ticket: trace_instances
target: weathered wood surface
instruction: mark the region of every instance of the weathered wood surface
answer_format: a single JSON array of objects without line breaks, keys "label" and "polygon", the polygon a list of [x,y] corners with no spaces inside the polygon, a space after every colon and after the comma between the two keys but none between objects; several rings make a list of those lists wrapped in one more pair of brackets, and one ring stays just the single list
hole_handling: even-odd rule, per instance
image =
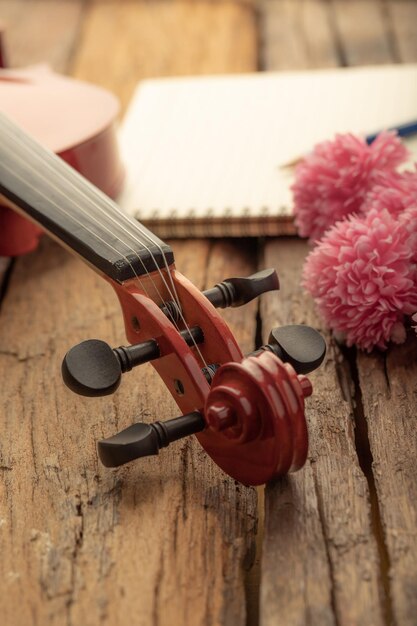
[{"label": "weathered wood surface", "polygon": [[395,52],[396,60],[400,62],[416,62],[417,56],[417,3],[413,0],[391,0],[387,5],[387,14],[391,28],[393,40],[393,48]]},{"label": "weathered wood surface", "polygon": [[413,0],[260,0],[260,60],[263,69],[282,70],[310,69],[354,65],[377,64],[399,62],[415,62],[417,55],[417,3]]},{"label": "weathered wood surface", "polygon": [[[415,626],[417,589],[416,477],[415,460],[417,455],[416,422],[417,396],[416,349],[415,342],[389,350],[386,356],[339,351],[333,344],[325,367],[314,375],[316,394],[308,404],[311,444],[309,461],[305,471],[266,487],[266,520],[263,545],[261,591],[261,626],[304,624],[389,624]],[[333,0],[320,8],[330,18],[335,53],[327,59],[338,59],[339,65],[408,61],[417,62],[415,2],[399,1],[381,2]],[[299,289],[301,266],[308,247],[298,242],[284,244],[278,240],[268,243],[265,250],[266,264],[281,261],[282,296],[285,301],[265,304],[262,322],[268,326],[282,320],[320,324],[313,312],[312,303]],[[263,31],[264,69],[286,69],[284,58],[289,58],[287,69],[292,69],[293,49],[307,49],[305,30],[295,18],[292,30],[281,42],[272,32]],[[297,13],[306,3],[274,1],[265,5],[271,21],[273,11]],[[316,67],[315,58],[322,52],[323,36],[314,37],[316,23],[310,23],[310,36],[316,51],[306,56],[305,67]],[[284,298],[286,288],[290,303]]]},{"label": "weathered wood surface", "polygon": [[262,69],[279,70],[294,70],[337,66],[339,62],[338,50],[335,44],[335,33],[332,23],[332,16],[328,0],[264,0],[260,5],[260,49]]},{"label": "weathered wood surface", "polygon": [[90,80],[117,93],[125,109],[138,80],[150,77],[195,74],[212,74],[230,72],[246,72],[256,69],[257,59],[257,39],[255,14],[251,6],[230,1],[216,2],[201,0],[197,2],[179,1],[138,2],[126,0],[109,1],[93,0],[87,7],[86,19],[83,24],[82,45],[78,47],[73,64],[73,73],[76,77]]},{"label": "weathered wood surface", "polygon": [[[16,262],[0,313],[0,371],[4,385],[1,403],[0,487],[1,621],[6,626],[26,624],[160,624],[197,624],[244,625],[246,620],[245,573],[251,564],[257,524],[256,490],[244,488],[222,475],[193,440],[178,443],[160,455],[117,471],[106,470],[97,463],[95,441],[139,419],[172,418],[178,413],[149,365],[126,376],[120,391],[113,398],[86,400],[72,395],[60,382],[60,362],[67,348],[87,337],[100,337],[117,346],[124,342],[120,309],[110,288],[77,260],[46,240],[37,252]],[[203,3],[199,8],[192,3],[128,3],[116,2],[89,3],[84,11],[82,37],[78,39],[78,22],[70,27],[74,42],[78,41],[76,59],[68,54],[67,63],[78,76],[113,86],[125,100],[138,79],[158,73],[174,73],[255,69],[255,24],[250,32],[249,7],[236,8],[229,3]],[[202,288],[230,275],[251,273],[256,267],[256,256],[251,249],[230,244],[193,241],[175,244],[177,267]],[[226,315],[246,351],[254,347],[256,324],[256,303],[242,310],[232,310]],[[120,48],[103,35],[105,19],[110,21],[106,33],[114,39],[126,38]],[[20,5],[23,12],[38,14],[36,1]],[[9,37],[19,41],[20,20],[16,18]],[[185,53],[183,25],[187,30],[186,35],[195,52]],[[225,34],[215,40],[207,25]],[[127,54],[140,48],[140,58]],[[241,23],[246,24],[246,36],[242,36]]]},{"label": "weathered wood surface", "polygon": [[394,62],[390,36],[390,29],[386,19],[385,4],[379,0],[332,0],[331,7],[335,32],[335,40],[341,55],[341,64],[349,66],[379,64]]},{"label": "weathered wood surface", "polygon": [[56,71],[65,71],[68,67],[68,62],[77,43],[82,19],[84,0],[72,0],[61,2],[52,2],[48,0],[36,0],[32,3],[25,0],[0,0],[0,22],[5,30],[6,56],[10,67],[15,67],[46,63],[50,64]]},{"label": "weathered wood surface", "polygon": [[[266,626],[277,624],[383,624],[383,594],[379,584],[378,547],[372,530],[367,481],[360,468],[355,446],[352,395],[353,389],[348,368],[339,350],[322,328],[327,338],[329,349],[325,365],[311,377],[316,393],[306,402],[310,436],[310,447],[308,463],[303,471],[269,485],[266,490],[266,518],[262,562],[261,597],[261,625]],[[305,323],[320,329],[320,321],[314,313],[309,297],[304,294],[300,284],[301,267],[308,247],[304,242],[288,239],[266,245],[265,265],[278,267],[282,287],[279,299],[265,298],[262,313],[263,324],[266,329],[280,324]]]},{"label": "weathered wood surface", "polygon": [[381,535],[385,554],[382,573],[385,577],[390,596],[390,608],[393,624],[415,626],[417,618],[417,474],[416,469],[417,447],[417,339],[411,334],[405,346],[392,348],[386,355],[359,355],[357,361],[359,380],[360,400],[367,423],[370,448],[373,460],[372,475],[375,484]]}]

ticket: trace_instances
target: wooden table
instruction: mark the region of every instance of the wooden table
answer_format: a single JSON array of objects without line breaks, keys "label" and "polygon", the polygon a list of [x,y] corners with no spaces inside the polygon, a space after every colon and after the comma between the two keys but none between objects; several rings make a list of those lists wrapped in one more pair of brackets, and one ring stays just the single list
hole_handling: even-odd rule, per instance
[{"label": "wooden table", "polygon": [[[112,472],[105,469],[96,461],[95,442],[135,420],[173,417],[178,412],[150,367],[145,366],[126,377],[121,391],[111,398],[86,400],[72,395],[60,381],[60,362],[67,348],[86,338],[99,337],[117,346],[124,341],[120,310],[111,289],[80,262],[46,239],[37,252],[14,262],[4,281],[0,317],[1,434],[0,441],[0,617],[3,626],[129,624],[141,625],[304,626],[412,626],[417,624],[417,341],[372,356],[338,348],[322,326],[298,283],[307,246],[297,239],[279,239],[242,245],[240,241],[173,241],[178,268],[202,288],[228,276],[248,273],[265,266],[276,266],[283,286],[280,294],[225,314],[246,351],[277,323],[309,323],[325,332],[330,346],[326,364],[312,377],[316,394],[309,400],[310,456],[303,471],[260,489],[244,488],[218,471],[194,440],[185,440],[155,457]],[[115,90],[125,108],[136,83],[143,77],[417,61],[417,3],[411,0],[372,0],[164,1],[0,0],[0,17],[8,23],[9,58],[13,66],[48,60],[55,68]]]}]

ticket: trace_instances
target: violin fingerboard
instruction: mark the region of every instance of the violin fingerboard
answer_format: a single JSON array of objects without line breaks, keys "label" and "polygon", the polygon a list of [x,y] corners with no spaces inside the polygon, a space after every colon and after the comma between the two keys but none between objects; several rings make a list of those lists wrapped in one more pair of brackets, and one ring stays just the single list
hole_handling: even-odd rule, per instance
[{"label": "violin fingerboard", "polygon": [[114,202],[56,155],[43,147],[19,128],[0,112],[0,192],[24,214],[74,251],[100,272],[119,283],[172,265],[174,260],[171,248],[137,221],[123,213]]}]

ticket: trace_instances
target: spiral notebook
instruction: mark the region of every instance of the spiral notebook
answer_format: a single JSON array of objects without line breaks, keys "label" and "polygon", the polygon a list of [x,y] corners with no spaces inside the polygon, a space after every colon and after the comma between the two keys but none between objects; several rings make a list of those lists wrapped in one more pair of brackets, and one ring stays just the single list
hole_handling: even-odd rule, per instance
[{"label": "spiral notebook", "polygon": [[417,119],[417,64],[299,72],[287,72],[188,78],[172,78],[142,81],[137,88],[121,128],[120,145],[127,172],[126,186],[120,200],[122,207],[161,237],[282,235],[295,233],[291,205],[292,162],[310,151],[315,142],[330,138],[337,132],[357,132],[366,134]]}]

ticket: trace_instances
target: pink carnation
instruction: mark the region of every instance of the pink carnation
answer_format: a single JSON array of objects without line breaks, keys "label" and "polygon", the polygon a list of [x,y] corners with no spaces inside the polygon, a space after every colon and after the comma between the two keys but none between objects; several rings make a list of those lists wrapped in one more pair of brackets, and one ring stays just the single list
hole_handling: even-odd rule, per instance
[{"label": "pink carnation", "polygon": [[393,215],[397,215],[409,207],[417,207],[417,171],[408,171],[403,173],[393,172],[378,172],[375,178],[375,184],[368,193],[364,202],[361,208],[361,212],[368,212],[372,207],[380,210],[386,209]]},{"label": "pink carnation", "polygon": [[410,245],[411,239],[417,231],[417,209],[410,209],[398,221],[387,211],[372,210],[364,216],[349,218],[334,225],[307,258],[303,276],[303,284],[316,300],[319,311],[330,328],[345,338],[347,345],[357,344],[362,349],[369,351],[375,346],[384,350],[389,340],[402,344],[405,338],[404,316],[413,314],[417,309],[417,291],[416,268],[413,257],[417,255]]},{"label": "pink carnation", "polygon": [[[408,239],[408,245],[410,252],[411,258],[415,272],[417,273],[417,203],[414,207],[407,209],[396,218],[399,220],[401,227],[406,231]],[[417,279],[416,282],[417,285]]]},{"label": "pink carnation", "polygon": [[362,139],[351,134],[337,135],[334,140],[317,144],[312,152],[296,167],[295,182],[292,187],[294,203],[295,221],[301,236],[309,236],[311,242],[319,239],[329,227],[350,214],[358,212],[378,173],[390,173],[408,158],[408,151],[395,134],[391,132],[383,132],[369,145]]}]

